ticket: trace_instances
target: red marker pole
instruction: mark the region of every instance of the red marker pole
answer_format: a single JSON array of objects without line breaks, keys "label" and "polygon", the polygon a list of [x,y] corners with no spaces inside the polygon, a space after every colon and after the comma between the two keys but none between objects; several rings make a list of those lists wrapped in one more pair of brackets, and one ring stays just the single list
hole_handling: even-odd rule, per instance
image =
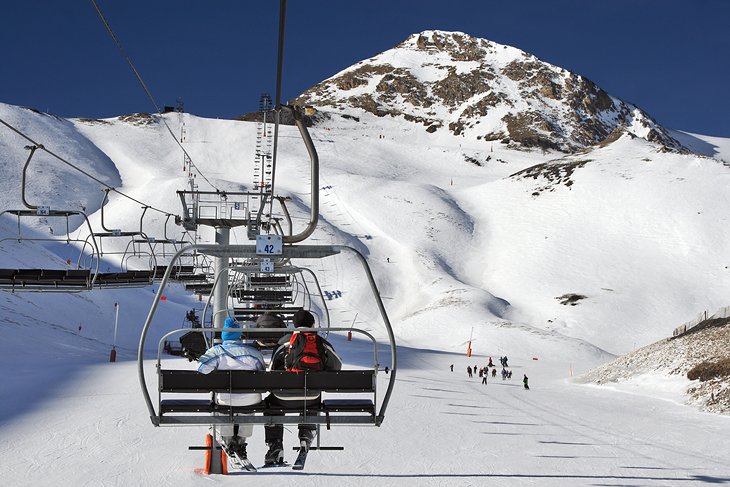
[{"label": "red marker pole", "polygon": [[[352,341],[352,332],[353,331],[349,330],[347,335],[347,339],[348,341]],[[358,315],[358,313],[356,313],[355,317],[351,326],[351,328],[353,328]]]},{"label": "red marker pole", "polygon": [[472,353],[471,344],[473,336],[473,327],[472,327],[469,341],[468,342],[466,356],[470,358]]}]

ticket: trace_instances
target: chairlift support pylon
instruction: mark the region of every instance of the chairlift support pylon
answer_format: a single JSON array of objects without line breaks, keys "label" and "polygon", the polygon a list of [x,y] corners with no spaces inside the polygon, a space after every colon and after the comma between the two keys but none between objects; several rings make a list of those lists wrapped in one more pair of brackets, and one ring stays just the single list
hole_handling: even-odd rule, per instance
[{"label": "chairlift support pylon", "polygon": [[[248,214],[248,238],[255,239],[264,229],[268,235],[274,230],[281,238],[283,249],[276,259],[278,266],[289,265],[296,259],[321,259],[348,252],[354,254],[364,270],[388,337],[390,349],[390,374],[385,393],[380,397],[376,394],[379,360],[377,340],[368,331],[350,328],[330,328],[329,331],[342,331],[362,333],[373,343],[373,369],[293,374],[285,371],[216,371],[206,375],[189,370],[163,370],[160,356],[164,339],[177,332],[194,330],[176,330],[164,336],[157,347],[157,406],[153,403],[147,384],[144,368],[145,341],[162,294],[171,274],[173,265],[181,253],[189,250],[213,257],[216,262],[216,286],[228,285],[229,262],[238,260],[249,265],[260,259],[253,245],[228,245],[230,222],[217,219],[200,219],[199,194],[192,198],[189,206],[184,193],[179,192],[185,212],[180,222],[187,229],[192,229],[201,223],[216,228],[216,245],[193,245],[180,250],[166,270],[143,327],[138,348],[138,373],[141,388],[153,425],[209,425],[239,423],[269,424],[273,423],[296,424],[308,423],[327,424],[367,424],[379,426],[383,421],[396,379],[396,345],[393,331],[373,277],[364,256],[355,249],[343,246],[317,246],[300,244],[316,230],[319,208],[318,156],[304,124],[301,109],[280,105],[284,25],[286,0],[280,0],[280,14],[274,137],[271,163],[263,165],[261,176],[271,171],[271,189],[267,192],[260,192],[262,200],[268,194],[268,201],[260,201],[256,217]],[[311,202],[309,222],[303,230],[294,235],[284,201],[280,200],[290,229],[286,234],[278,220],[272,218],[279,123],[283,107],[291,111],[311,159]],[[266,405],[240,408],[217,406],[209,400],[163,399],[163,394],[214,392],[269,392],[283,389],[298,389],[325,392],[335,391],[341,394],[372,394],[372,399],[325,399],[320,407],[274,411]],[[214,305],[214,331],[219,331],[218,314],[226,310],[229,292],[210,295]],[[237,413],[266,411],[266,415],[237,416]],[[269,204],[268,221],[262,221],[265,203]],[[251,334],[271,332],[267,329],[247,330]],[[301,413],[305,415],[286,416],[287,412]]]}]

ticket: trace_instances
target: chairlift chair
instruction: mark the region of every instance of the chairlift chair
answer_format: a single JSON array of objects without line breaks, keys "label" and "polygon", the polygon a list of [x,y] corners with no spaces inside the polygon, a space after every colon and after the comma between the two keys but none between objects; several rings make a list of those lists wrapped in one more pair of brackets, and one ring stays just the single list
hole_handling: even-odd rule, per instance
[{"label": "chairlift chair", "polygon": [[[41,242],[64,243],[71,246],[73,242],[81,244],[76,262],[76,268],[70,268],[70,262],[65,268],[43,269],[34,268],[12,269],[0,269],[0,289],[16,292],[21,291],[46,292],[77,292],[91,289],[99,273],[100,251],[90,223],[87,216],[84,212],[72,210],[52,210],[47,207],[28,207],[33,209],[15,210],[6,210],[0,213],[0,218],[5,214],[16,215],[18,222],[18,235],[0,239],[0,244],[5,241],[28,242]],[[21,218],[66,218],[66,235],[62,238],[33,237],[22,235]],[[86,239],[72,238],[70,234],[70,223],[68,219],[73,216],[81,216],[86,223],[90,233]]]},{"label": "chairlift chair", "polygon": [[[157,348],[157,400],[153,402],[147,383],[144,367],[146,339],[161,296],[170,278],[172,266],[166,270],[142,330],[138,350],[138,375],[143,396],[153,425],[158,426],[208,425],[238,423],[268,424],[272,422],[288,424],[363,425],[379,426],[382,422],[394,387],[397,368],[395,339],[392,328],[372,275],[365,259],[357,250],[344,246],[291,245],[283,248],[283,259],[320,259],[343,253],[352,253],[361,264],[368,280],[389,341],[390,355],[390,372],[385,393],[377,395],[377,375],[379,371],[378,344],[374,336],[365,330],[350,328],[314,328],[322,332],[352,332],[362,335],[373,344],[373,367],[357,370],[327,371],[312,373],[294,373],[281,371],[263,372],[233,370],[229,371],[218,371],[205,375],[193,371],[163,368],[161,358],[164,341],[172,335],[185,331],[203,333],[214,331],[210,329],[182,329],[169,332],[161,338]],[[243,407],[229,407],[216,405],[210,398],[200,397],[216,392],[270,392],[285,389],[298,389],[324,392],[322,405],[309,409],[292,411],[268,408],[263,404]],[[197,245],[190,246],[198,252],[217,257],[253,260],[257,257],[254,245]],[[250,336],[275,332],[281,333],[281,329],[239,328]],[[180,399],[181,394],[199,394],[193,399]],[[258,413],[251,416],[237,416],[238,413]],[[304,411],[305,416],[285,414]],[[173,259],[173,263],[181,253],[191,249],[182,249]]]}]

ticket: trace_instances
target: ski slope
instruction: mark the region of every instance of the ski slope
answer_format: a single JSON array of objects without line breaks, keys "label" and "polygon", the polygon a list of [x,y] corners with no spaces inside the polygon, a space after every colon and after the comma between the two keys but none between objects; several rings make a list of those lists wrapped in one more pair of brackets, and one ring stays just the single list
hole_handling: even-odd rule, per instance
[{"label": "ski slope", "polygon": [[[730,418],[700,413],[681,405],[678,384],[654,384],[664,393],[659,397],[571,384],[568,377],[571,364],[511,356],[512,380],[467,378],[466,364],[486,365],[485,355],[470,358],[450,353],[401,347],[396,392],[382,427],[335,427],[322,433],[322,445],[345,446],[345,451],[312,451],[302,473],[284,467],[230,475],[203,477],[193,471],[203,466],[203,452],[188,451],[186,446],[203,444],[206,428],[152,428],[136,381],[136,363],[127,356],[117,363],[105,363],[103,354],[96,353],[96,362],[74,363],[42,357],[23,367],[23,374],[5,381],[0,413],[3,420],[0,466],[4,485],[53,486],[103,485],[107,486],[152,485],[160,486],[229,485],[258,485],[273,482],[277,485],[463,485],[556,486],[623,485],[664,486],[719,484],[730,482],[727,454],[730,449]],[[248,448],[250,460],[260,467],[265,451],[262,427],[256,427]],[[36,384],[22,398],[7,399],[15,381]],[[285,448],[295,445],[297,431],[285,430]],[[520,383],[523,372],[530,377],[531,390],[525,391]],[[286,449],[287,459],[292,462],[296,452]],[[336,347],[345,354],[345,343],[335,341]],[[172,358],[185,368],[187,361]]]},{"label": "ski slope", "polygon": [[[675,326],[700,311],[726,305],[730,284],[726,268],[730,231],[725,223],[730,205],[726,192],[730,169],[716,158],[658,152],[650,143],[626,138],[578,157],[495,148],[491,163],[481,167],[465,162],[464,155],[486,157],[485,146],[425,132],[422,127],[391,118],[378,119],[359,114],[361,122],[334,120],[311,130],[321,161],[321,219],[310,243],[351,245],[366,254],[395,330],[399,346],[397,385],[382,428],[335,428],[322,436],[323,445],[345,446],[344,452],[312,452],[303,474],[280,468],[250,475],[288,485],[615,485],[695,485],[730,482],[728,418],[700,413],[682,404],[687,381],[648,376],[639,389],[614,390],[575,384],[568,379],[625,351],[669,335]],[[198,476],[203,455],[186,447],[203,444],[205,428],[153,428],[136,379],[135,347],[156,287],[148,288],[66,294],[0,293],[0,364],[6,372],[0,386],[0,470],[5,485],[184,485],[260,483],[262,479]],[[0,114],[52,149],[63,153],[120,189],[168,211],[179,213],[175,190],[186,187],[179,150],[158,123],[141,126],[119,121],[67,121],[2,104]],[[187,150],[225,190],[239,190],[246,187],[255,136],[254,124],[202,119],[186,114]],[[385,339],[366,286],[354,262],[340,258],[311,264],[325,290],[342,294],[328,302],[335,327],[355,324]],[[31,174],[30,194],[34,202],[52,202],[54,207],[87,207],[93,226],[99,227],[100,188],[44,156]],[[295,229],[305,225],[310,201],[306,152],[294,128],[282,127],[276,191],[289,196]],[[74,248],[60,242],[47,246],[14,241],[15,221],[6,215],[0,219],[2,267],[59,267]],[[146,366],[153,375],[153,346],[164,333],[180,326],[186,310],[203,305],[179,286],[171,286],[150,333]],[[25,157],[24,140],[1,134],[2,208],[20,208],[18,180]],[[507,354],[514,372],[513,381],[467,379],[465,368]],[[139,226],[140,205],[112,196],[105,210],[116,228]],[[580,164],[567,182],[516,174],[549,161]],[[339,337],[332,340],[345,361],[357,366],[363,350]],[[117,363],[107,362],[114,339],[114,302],[121,304]],[[263,432],[257,428],[248,451],[255,464],[263,464]],[[144,224],[149,233],[162,234],[164,217],[152,214]],[[23,229],[32,235],[49,236],[51,224],[42,221]],[[587,297],[574,306],[561,304],[559,297],[573,292]],[[469,361],[463,356],[470,336],[475,354]],[[522,373],[530,377],[531,391],[521,389]],[[725,153],[726,142],[706,140],[721,148],[709,155]],[[193,366],[182,359],[167,358],[181,367]],[[244,243],[246,238],[233,232],[232,243]],[[287,432],[286,445],[293,446],[293,433]]]}]

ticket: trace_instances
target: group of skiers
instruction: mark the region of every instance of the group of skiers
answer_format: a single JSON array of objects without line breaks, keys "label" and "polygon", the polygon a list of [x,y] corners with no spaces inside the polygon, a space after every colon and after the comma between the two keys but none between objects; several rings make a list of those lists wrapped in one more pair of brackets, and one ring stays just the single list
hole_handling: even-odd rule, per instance
[{"label": "group of skiers", "polygon": [[[491,374],[492,378],[496,378],[497,373],[497,369],[493,362],[492,357],[489,357],[487,365],[479,369],[476,365],[472,366],[468,364],[467,369],[468,378],[472,378],[476,373],[482,380],[482,384],[487,384],[487,379],[490,373],[490,366],[491,368]],[[508,358],[504,356],[499,359],[502,366],[501,376],[502,374],[502,380],[512,379],[512,371],[508,369]],[[525,389],[529,389],[527,374],[523,374],[523,385]],[[454,364],[450,364],[450,369],[453,373],[454,368]]]},{"label": "group of skiers", "polygon": [[[294,331],[283,335],[278,341],[268,366],[268,370],[310,371],[329,370],[340,370],[343,363],[330,343],[315,332]],[[216,370],[267,370],[265,360],[260,350],[243,342],[241,332],[224,330],[241,327],[234,319],[229,317],[225,321],[221,335],[222,343],[213,346],[200,357],[198,372],[206,374]],[[247,459],[246,440],[253,434],[253,424],[221,425],[221,443],[229,458],[238,460],[239,464],[251,463]],[[265,457],[265,466],[284,465],[283,424],[266,424],[265,429],[265,441],[268,447]],[[268,406],[304,407],[318,405],[321,400],[321,393],[311,393],[306,396],[278,391],[270,393],[264,400]],[[227,406],[244,406],[257,404],[263,400],[260,393],[237,394],[233,393],[216,393],[216,404]],[[298,433],[301,450],[308,451],[316,431],[315,424],[299,424]],[[287,328],[280,316],[267,312],[256,321],[259,328]],[[300,309],[293,316],[293,325],[298,328],[312,328],[316,319],[308,310]]]}]

